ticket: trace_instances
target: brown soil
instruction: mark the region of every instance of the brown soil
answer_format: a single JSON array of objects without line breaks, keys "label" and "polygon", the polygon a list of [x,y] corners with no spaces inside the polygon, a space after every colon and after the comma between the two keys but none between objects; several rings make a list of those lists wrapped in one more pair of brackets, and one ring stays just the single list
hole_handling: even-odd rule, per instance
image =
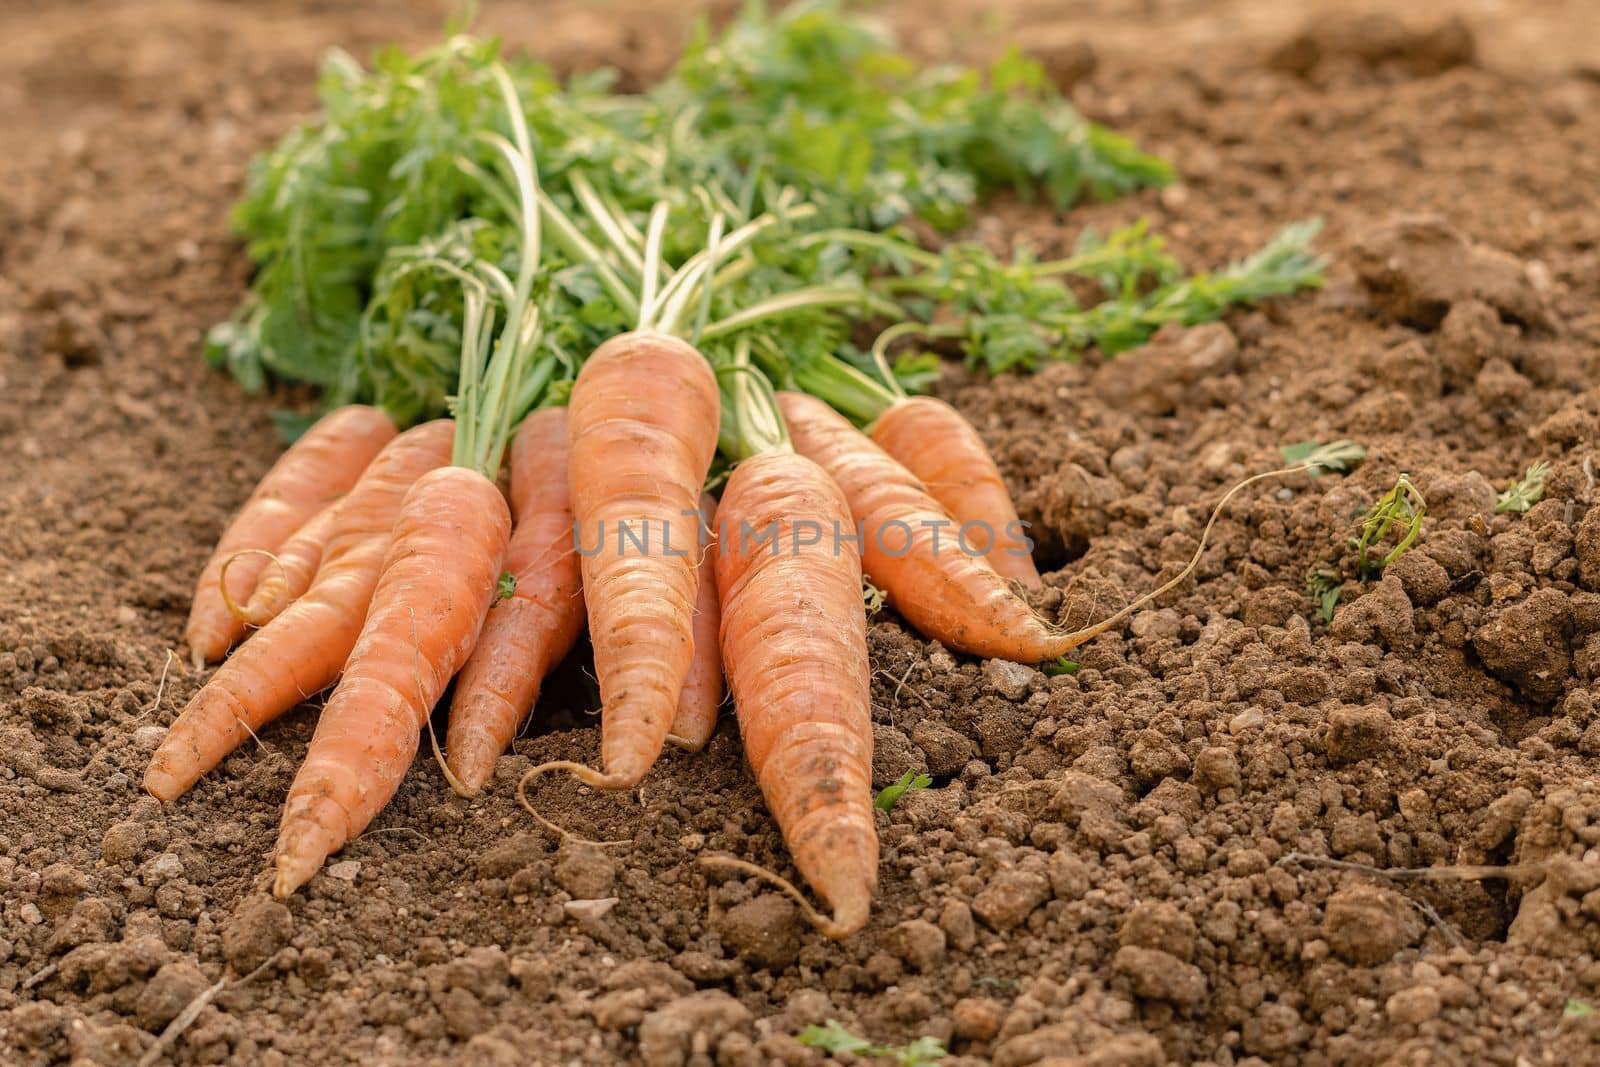
[{"label": "brown soil", "polygon": [[[557,847],[518,809],[510,786],[532,759],[593,757],[598,732],[585,725],[523,739],[484,799],[458,800],[425,758],[377,824],[286,906],[269,901],[263,872],[281,798],[315,721],[310,709],[286,717],[170,809],[138,792],[150,747],[201,678],[171,663],[191,581],[223,523],[278,451],[267,411],[306,397],[250,398],[198,361],[200,333],[238,300],[247,268],[224,223],[247,160],[306,106],[320,50],[427,38],[441,12],[404,4],[20,2],[0,16],[0,546],[0,1062],[130,1064],[199,991],[270,962],[253,980],[223,989],[165,1055],[186,1063],[822,1063],[792,1035],[829,1016],[882,1043],[940,1036],[962,1064],[1579,1064],[1600,1057],[1600,841],[1600,385],[1600,98],[1591,14],[1582,3],[1518,5],[1428,3],[1410,28],[1379,18],[1302,24],[1272,3],[1096,4],[1066,19],[1021,2],[1013,20],[1088,109],[1178,162],[1185,184],[1057,219],[1033,207],[997,204],[978,230],[1054,252],[1081,228],[1148,216],[1193,263],[1245,253],[1285,220],[1321,213],[1334,263],[1327,289],[1173,336],[1115,364],[1053,365],[1029,380],[978,381],[952,369],[944,388],[994,446],[1053,573],[1038,606],[1064,621],[1106,611],[1176,570],[1225,485],[1277,463],[1280,444],[1352,436],[1369,449],[1358,472],[1258,487],[1229,509],[1193,583],[1084,650],[1075,677],[959,660],[886,618],[872,628],[880,785],[915,767],[939,780],[883,818],[882,888],[871,928],[842,945],[821,941],[770,891],[703,873],[695,857],[720,850],[787,868],[728,721],[703,756],[669,755],[639,793],[621,800],[550,782],[540,801],[578,832],[627,842],[603,853]],[[568,67],[614,62],[643,77],[669,61],[684,26],[672,5],[490,5],[484,22]],[[1431,504],[1421,544],[1375,585],[1353,581],[1352,517],[1407,471]],[[989,49],[997,21],[978,4],[944,3],[909,29],[921,50]],[[1496,493],[1538,457],[1554,463],[1545,500],[1524,516],[1493,516]],[[1383,868],[1516,864],[1489,879],[1406,880],[1328,861]],[[1331,627],[1311,618],[1305,575],[1318,566],[1347,576]],[[548,714],[582,724],[577,687]]]}]

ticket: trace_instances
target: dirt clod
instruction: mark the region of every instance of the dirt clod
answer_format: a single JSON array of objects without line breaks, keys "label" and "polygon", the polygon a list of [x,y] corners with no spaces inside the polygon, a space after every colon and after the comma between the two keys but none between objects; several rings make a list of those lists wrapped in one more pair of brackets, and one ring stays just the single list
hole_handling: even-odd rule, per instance
[{"label": "dirt clod", "polygon": [[1328,718],[1327,750],[1330,761],[1339,764],[1348,764],[1372,757],[1383,750],[1393,727],[1393,721],[1388,711],[1378,705],[1360,706],[1342,706],[1332,709]]},{"label": "dirt clod", "polygon": [[287,907],[280,902],[267,897],[255,896],[246,899],[224,926],[222,933],[222,949],[224,957],[236,973],[247,974],[271,957],[288,943],[293,931],[293,918]]},{"label": "dirt clod", "polygon": [[752,966],[779,969],[794,961],[799,951],[802,923],[798,910],[790,900],[776,893],[764,893],[735,906],[720,916],[716,928],[724,942]]},{"label": "dirt clod", "polygon": [[139,1025],[148,1031],[157,1032],[176,1017],[191,1001],[212,984],[195,964],[181,959],[162,966],[139,993],[135,1006],[135,1017]]},{"label": "dirt clod", "polygon": [[1199,1005],[1206,997],[1207,984],[1201,970],[1162,951],[1133,945],[1124,945],[1116,954],[1113,963],[1116,970],[1127,977],[1134,993],[1143,998],[1167,1001],[1179,1007],[1190,1008]]},{"label": "dirt clod", "polygon": [[1535,702],[1549,702],[1564,692],[1572,664],[1571,651],[1566,636],[1570,621],[1567,597],[1555,589],[1536,590],[1525,602],[1507,607],[1472,636],[1472,644],[1489,669]]},{"label": "dirt clod", "polygon": [[1403,948],[1413,943],[1421,932],[1420,923],[1412,906],[1396,891],[1358,884],[1337,892],[1329,898],[1321,931],[1335,952],[1352,964],[1373,966],[1387,961]]},{"label": "dirt clod", "polygon": [[995,930],[1009,930],[1025,920],[1033,910],[1050,898],[1051,890],[1049,881],[1043,875],[1029,871],[1013,870],[1003,872],[996,876],[990,885],[977,895],[972,902],[972,913]]},{"label": "dirt clod", "polygon": [[556,883],[576,900],[595,900],[610,896],[616,880],[616,864],[601,849],[588,845],[574,843],[562,846],[554,870]]},{"label": "dirt clod", "polygon": [[686,1067],[709,1050],[717,1049],[722,1039],[747,1027],[751,1019],[749,1011],[734,998],[719,990],[707,990],[681,997],[646,1016],[639,1027],[639,1052],[647,1067]]},{"label": "dirt clod", "polygon": [[1457,300],[1480,300],[1506,317],[1532,328],[1549,328],[1553,325],[1547,305],[1529,279],[1525,265],[1501,251],[1471,244],[1459,231],[1439,216],[1396,216],[1364,235],[1351,250],[1352,262],[1376,305],[1394,320],[1423,329],[1437,329]]},{"label": "dirt clod", "polygon": [[925,973],[933,973],[945,959],[947,936],[939,926],[924,920],[908,920],[897,925],[894,932],[897,951],[901,959],[916,970]]}]

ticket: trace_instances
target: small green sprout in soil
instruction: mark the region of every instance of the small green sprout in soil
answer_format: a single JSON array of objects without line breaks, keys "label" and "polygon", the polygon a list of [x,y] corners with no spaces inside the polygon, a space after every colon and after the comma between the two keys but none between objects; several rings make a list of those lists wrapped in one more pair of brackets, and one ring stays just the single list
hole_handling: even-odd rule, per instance
[{"label": "small green sprout in soil", "polygon": [[927,774],[908,771],[894,783],[881,790],[874,801],[875,807],[886,812],[892,810],[904,794],[910,791],[925,789],[933,784],[933,779]]},{"label": "small green sprout in soil", "polygon": [[1304,465],[1309,475],[1314,478],[1327,471],[1344,472],[1365,457],[1365,449],[1354,442],[1343,439],[1324,445],[1312,439],[1280,447],[1279,451],[1285,462],[1293,466]]},{"label": "small green sprout in soil", "polygon": [[992,988],[1001,991],[1007,991],[1015,989],[1019,983],[1012,979],[993,976],[982,976],[976,979],[976,984]]},{"label": "small green sprout in soil", "polygon": [[[1393,486],[1363,517],[1360,537],[1355,541],[1358,552],[1358,573],[1363,581],[1376,579],[1389,566],[1406,553],[1418,540],[1426,510],[1426,501],[1407,475],[1402,472]],[[1391,536],[1396,540],[1395,546],[1379,559],[1376,555],[1377,550]]]},{"label": "small green sprout in soil", "polygon": [[1307,574],[1306,586],[1308,594],[1314,604],[1313,617],[1327,624],[1331,622],[1340,597],[1340,578],[1337,573],[1326,569],[1314,567]]},{"label": "small green sprout in soil", "polygon": [[874,617],[882,611],[887,603],[887,596],[885,592],[863,577],[863,599],[866,613],[869,619]]},{"label": "small green sprout in soil", "polygon": [[797,1036],[800,1043],[809,1047],[821,1049],[831,1054],[846,1053],[865,1058],[891,1057],[900,1067],[924,1067],[938,1062],[948,1055],[943,1043],[936,1038],[924,1036],[905,1046],[879,1046],[851,1033],[835,1020],[830,1019],[825,1026],[810,1025]]},{"label": "small green sprout in soil", "polygon": [[496,589],[496,603],[510,599],[515,593],[517,582],[516,576],[508,571],[504,571],[498,577]]},{"label": "small green sprout in soil", "polygon": [[1075,675],[1081,667],[1078,663],[1064,656],[1056,660],[1047,663],[1042,666],[1043,673],[1049,676]]},{"label": "small green sprout in soil", "polygon": [[1579,1019],[1591,1017],[1595,1014],[1595,1008],[1587,1002],[1573,997],[1566,1002],[1563,1012],[1564,1017],[1570,1019]]},{"label": "small green sprout in soil", "polygon": [[1552,465],[1546,461],[1537,461],[1528,467],[1522,478],[1514,483],[1505,491],[1499,495],[1495,509],[1496,514],[1515,512],[1520,513],[1526,512],[1543,498],[1545,481]]}]

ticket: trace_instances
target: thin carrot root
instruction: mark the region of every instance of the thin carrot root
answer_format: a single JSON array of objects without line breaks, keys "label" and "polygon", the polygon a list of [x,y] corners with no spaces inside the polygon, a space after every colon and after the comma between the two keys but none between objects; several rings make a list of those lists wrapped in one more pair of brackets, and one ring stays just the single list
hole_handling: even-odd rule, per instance
[{"label": "thin carrot root", "polygon": [[227,581],[228,570],[239,557],[253,555],[264,555],[282,571],[283,567],[281,559],[274,553],[266,549],[254,548],[246,548],[233,553],[223,562],[218,574],[219,591],[225,606],[232,616],[247,627],[255,627],[263,624],[254,621],[246,605],[239,604],[230,590]]},{"label": "thin carrot root", "polygon": [[582,837],[549,820],[533,806],[526,793],[527,786],[532,780],[545,774],[557,771],[568,771],[587,784],[610,790],[628,787],[613,785],[599,785],[596,780],[607,777],[586,765],[570,761],[549,761],[528,770],[519,781],[517,788],[518,801],[540,825],[562,840],[603,847],[610,847],[627,843],[627,840],[597,841]]},{"label": "thin carrot root", "polygon": [[1256,483],[1267,479],[1305,472],[1312,469],[1313,464],[1301,464],[1291,467],[1281,468],[1252,475],[1231,487],[1213,508],[1203,529],[1196,550],[1178,574],[1158,587],[1142,595],[1099,623],[1060,636],[1059,641],[1072,643],[1063,647],[1060,655],[1118,626],[1136,611],[1176,588],[1192,576],[1202,559],[1214,527],[1227,505],[1239,492]]},{"label": "thin carrot root", "polygon": [[618,791],[632,788],[636,783],[625,775],[605,773],[585,764],[573,761],[559,760],[544,763],[535,767],[525,774],[524,781],[529,778],[556,771],[567,771],[584,784],[594,788],[606,791]]},{"label": "thin carrot root", "polygon": [[469,798],[476,795],[479,790],[471,788],[452,771],[440,745],[430,715],[425,721],[432,755],[447,784],[458,796]]},{"label": "thin carrot root", "polygon": [[701,865],[709,868],[733,871],[761,879],[788,896],[797,906],[808,923],[827,938],[838,940],[849,936],[860,927],[848,921],[842,922],[819,911],[809,901],[793,883],[772,871],[754,863],[724,854],[701,856],[698,861]]}]

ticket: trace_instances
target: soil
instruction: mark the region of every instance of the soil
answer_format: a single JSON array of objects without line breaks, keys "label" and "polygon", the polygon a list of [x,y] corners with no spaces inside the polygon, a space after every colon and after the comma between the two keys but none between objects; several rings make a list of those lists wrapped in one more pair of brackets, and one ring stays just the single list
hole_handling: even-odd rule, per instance
[{"label": "soil", "polygon": [[[617,799],[551,780],[539,789],[546,813],[615,848],[559,847],[518,808],[512,786],[531,760],[594,757],[599,738],[573,685],[541,711],[547,731],[521,740],[482,799],[457,799],[425,756],[379,822],[287,904],[271,901],[264,872],[282,796],[315,722],[309,707],[286,717],[168,809],[136,787],[149,751],[202,678],[175,660],[190,585],[222,525],[280,449],[268,412],[310,402],[298,393],[251,397],[198,360],[201,333],[240,298],[248,267],[225,225],[247,161],[308,107],[319,53],[431,37],[443,6],[305,1],[20,2],[0,15],[0,586],[0,1062],[132,1065],[195,996],[224,982],[159,1063],[821,1064],[794,1035],[830,1017],[884,1045],[937,1036],[963,1065],[1587,1063],[1600,1058],[1600,589],[1600,52],[1585,4],[1423,3],[1407,16],[1320,16],[1270,3],[1014,4],[1009,20],[974,2],[888,6],[920,51],[978,54],[1013,36],[1039,51],[1081,106],[1177,162],[1183,184],[1059,217],[1020,202],[990,204],[975,231],[1052,254],[1080,230],[1148,216],[1189,263],[1244,255],[1286,220],[1324,215],[1328,286],[1158,341],[1108,366],[1095,358],[991,382],[951,366],[940,391],[973,419],[997,454],[1051,573],[1036,606],[1060,621],[1083,622],[1176,573],[1225,487],[1280,462],[1280,445],[1349,436],[1368,449],[1354,473],[1291,477],[1249,489],[1224,513],[1194,581],[1082,650],[1074,676],[956,658],[885,615],[871,629],[879,786],[914,768],[937,779],[882,817],[882,886],[870,928],[840,945],[815,937],[784,898],[697,866],[713,850],[790,870],[727,720],[703,755],[669,754],[638,793]],[[669,62],[686,28],[676,4],[485,5],[483,23],[567,69],[614,63],[641,80]],[[1356,580],[1355,519],[1404,471],[1429,502],[1421,540],[1378,581]],[[1537,458],[1552,463],[1543,500],[1525,514],[1494,514],[1497,494]],[[1332,624],[1313,616],[1308,571],[1342,576]],[[1393,873],[1450,865],[1442,878]]]}]

